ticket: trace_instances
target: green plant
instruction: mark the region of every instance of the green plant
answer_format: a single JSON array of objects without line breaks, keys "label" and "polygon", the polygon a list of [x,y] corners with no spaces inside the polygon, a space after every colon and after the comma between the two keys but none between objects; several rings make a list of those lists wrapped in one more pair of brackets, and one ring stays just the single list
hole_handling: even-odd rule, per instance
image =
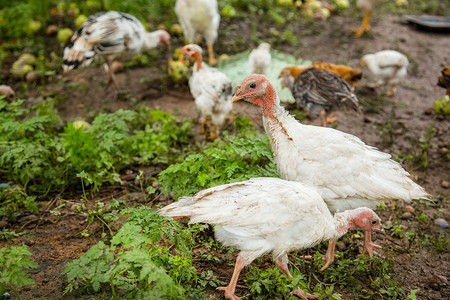
[{"label": "green plant", "polygon": [[166,192],[173,191],[176,197],[184,195],[191,195],[203,188],[207,188],[221,184],[245,180],[254,177],[270,176],[274,177],[278,177],[275,165],[273,161],[270,146],[268,139],[265,135],[260,134],[253,138],[224,137],[224,140],[220,140],[212,143],[210,148],[205,149],[202,153],[194,154],[187,157],[184,162],[170,166],[159,174],[159,180],[162,184],[162,189]]},{"label": "green plant", "polygon": [[15,186],[4,190],[0,190],[0,215],[8,215],[9,219],[15,220],[14,213],[18,211],[20,208],[25,207],[31,212],[35,214],[39,213],[37,205],[35,201],[37,196],[28,196],[19,186]]},{"label": "green plant", "polygon": [[68,277],[69,284],[66,289],[66,293],[82,287],[98,292],[105,284],[109,287],[114,298],[150,298],[154,299],[164,297],[174,299],[182,299],[184,292],[181,284],[195,287],[197,280],[196,270],[192,265],[192,260],[189,249],[194,245],[190,229],[183,228],[180,224],[160,217],[155,211],[148,207],[142,207],[137,209],[126,209],[121,212],[127,215],[128,222],[111,238],[109,247],[102,241],[95,245],[83,256],[67,265],[64,272]]},{"label": "green plant", "polygon": [[35,284],[34,279],[33,281],[25,271],[25,270],[30,268],[35,269],[39,267],[30,257],[32,253],[28,251],[28,247],[25,245],[20,246],[4,247],[0,249],[0,294],[4,294],[8,290],[12,291],[18,299],[22,299],[15,287],[20,287]]}]

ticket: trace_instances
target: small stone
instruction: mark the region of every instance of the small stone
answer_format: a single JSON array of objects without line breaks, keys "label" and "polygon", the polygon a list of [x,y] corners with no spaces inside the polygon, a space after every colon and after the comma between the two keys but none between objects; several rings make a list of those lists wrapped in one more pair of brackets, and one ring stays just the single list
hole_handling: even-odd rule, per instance
[{"label": "small stone", "polygon": [[344,251],[346,248],[346,246],[344,242],[342,241],[338,241],[336,245],[336,246],[339,251]]},{"label": "small stone", "polygon": [[383,234],[379,233],[378,233],[375,235],[377,240],[384,240],[385,236]]},{"label": "small stone", "polygon": [[113,72],[116,73],[122,72],[124,69],[123,65],[122,63],[117,61],[113,61],[112,65],[111,66]]},{"label": "small stone", "polygon": [[444,180],[441,182],[441,185],[442,187],[447,189],[448,187],[449,189],[449,185],[450,185],[448,181]]},{"label": "small stone", "polygon": [[129,169],[128,168],[125,172],[125,174],[129,175],[134,173],[133,170]]},{"label": "small stone", "polygon": [[415,210],[412,206],[408,205],[407,205],[403,208],[404,212],[414,213],[415,211]]},{"label": "small stone", "polygon": [[174,199],[174,193],[172,190],[169,194],[169,198]]},{"label": "small stone", "polygon": [[447,229],[449,226],[448,222],[444,219],[440,218],[434,220],[434,223],[444,229]]},{"label": "small stone", "polygon": [[434,111],[434,109],[433,108],[429,108],[425,110],[424,113],[426,115],[431,115]]},{"label": "small stone", "polygon": [[384,221],[384,225],[391,225],[394,223],[390,220],[389,220],[385,222]]},{"label": "small stone", "polygon": [[59,28],[57,27],[59,26],[53,25],[49,25],[46,30],[46,34],[50,36],[58,34],[57,33]]},{"label": "small stone", "polygon": [[2,229],[8,226],[8,222],[4,220],[1,220],[0,223],[0,229]]},{"label": "small stone", "polygon": [[14,91],[10,86],[6,85],[0,85],[0,96],[4,95],[5,97],[4,99],[9,102],[15,101],[14,100],[15,96],[15,92]]},{"label": "small stone", "polygon": [[30,238],[23,238],[22,240],[25,245],[30,246],[34,245],[35,243],[35,241]]},{"label": "small stone", "polygon": [[40,77],[36,72],[32,71],[31,71],[27,73],[25,78],[28,83],[32,83],[38,81]]},{"label": "small stone", "polygon": [[152,187],[155,188],[155,189],[159,187],[159,182],[158,181],[154,181],[152,184]]},{"label": "small stone", "polygon": [[447,278],[444,276],[440,275],[436,275],[437,277],[442,283],[447,284],[448,282]]},{"label": "small stone", "polygon": [[407,220],[411,218],[412,217],[412,213],[408,212],[406,212],[400,217],[403,219]]}]

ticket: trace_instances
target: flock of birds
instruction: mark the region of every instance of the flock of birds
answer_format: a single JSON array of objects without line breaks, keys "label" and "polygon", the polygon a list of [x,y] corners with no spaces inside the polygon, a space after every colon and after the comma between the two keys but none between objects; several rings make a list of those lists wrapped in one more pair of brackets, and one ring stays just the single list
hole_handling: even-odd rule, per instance
[{"label": "flock of birds", "polygon": [[[264,42],[249,54],[248,64],[250,75],[242,81],[234,93],[231,80],[223,73],[210,65],[216,61],[213,49],[220,20],[216,0],[177,0],[175,10],[188,44],[181,49],[182,54],[195,62],[189,84],[190,90],[203,120],[202,131],[211,139],[217,138],[221,126],[232,108],[232,102],[243,100],[261,108],[264,128],[270,140],[276,165],[281,178],[259,178],[218,186],[201,191],[193,197],[185,197],[159,210],[160,214],[166,216],[189,216],[191,223],[210,223],[215,225],[215,237],[226,246],[231,246],[240,250],[229,286],[217,288],[224,291],[226,299],[240,299],[234,292],[242,268],[264,254],[271,253],[275,262],[286,276],[291,276],[288,267],[288,252],[311,247],[322,241],[330,241],[322,271],[333,263],[336,240],[350,229],[365,230],[364,249],[372,258],[374,249],[380,247],[371,241],[371,231],[382,231],[380,219],[372,209],[380,202],[395,200],[408,202],[414,199],[426,199],[430,196],[418,185],[409,178],[409,174],[387,154],[367,145],[356,136],[327,127],[328,113],[338,106],[359,110],[358,100],[353,91],[362,75],[360,71],[347,66],[319,62],[304,68],[294,66],[283,69],[279,75],[283,87],[290,89],[297,103],[311,115],[320,115],[322,126],[305,125],[299,122],[283,108],[273,84],[264,76],[271,62],[270,45]],[[95,55],[104,57],[109,80],[117,85],[111,67],[112,60],[132,58],[138,52],[170,42],[170,35],[164,30],[148,33],[136,18],[126,13],[108,11],[91,16],[76,33],[64,51],[64,69],[68,70],[90,63]],[[406,75],[408,60],[405,55],[393,50],[386,50],[373,54],[365,55],[361,61],[379,80],[378,84],[389,86],[388,95],[392,95],[399,79]],[[202,60],[202,47],[192,43],[199,34],[206,39],[210,66]],[[356,35],[360,35],[369,28],[370,7],[365,6],[365,21]],[[297,288],[293,293],[303,299],[318,297]],[[375,2],[366,0],[357,3],[370,3]]]}]

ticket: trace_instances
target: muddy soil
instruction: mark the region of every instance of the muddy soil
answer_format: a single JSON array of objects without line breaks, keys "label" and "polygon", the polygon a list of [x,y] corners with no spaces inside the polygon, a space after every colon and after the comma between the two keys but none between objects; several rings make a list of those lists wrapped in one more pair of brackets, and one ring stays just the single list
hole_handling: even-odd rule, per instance
[{"label": "muddy soil", "polygon": [[[341,130],[358,136],[365,142],[395,155],[402,154],[419,153],[419,138],[426,135],[431,128],[435,128],[429,152],[430,166],[425,170],[418,169],[408,160],[401,161],[415,180],[434,196],[448,199],[432,204],[425,212],[429,222],[418,229],[434,235],[444,234],[448,241],[448,230],[436,226],[433,221],[439,208],[442,219],[450,220],[448,198],[449,190],[444,181],[450,181],[450,167],[445,155],[450,147],[449,133],[450,118],[435,115],[433,108],[434,100],[443,95],[445,91],[435,85],[443,64],[450,64],[450,34],[420,31],[406,24],[400,16],[389,16],[379,17],[370,34],[358,39],[352,38],[351,29],[359,25],[359,20],[346,16],[333,16],[327,21],[318,22],[312,31],[305,25],[288,24],[289,29],[300,37],[298,45],[292,46],[282,40],[272,46],[279,51],[292,54],[308,60],[342,63],[358,68],[360,56],[385,49],[398,50],[407,55],[410,61],[409,76],[398,85],[395,97],[385,97],[382,89],[375,90],[365,86],[370,82],[370,76],[364,76],[356,91],[358,97],[377,102],[376,109],[366,101],[362,114],[337,112],[337,120],[334,126]],[[105,89],[106,75],[101,67],[92,67],[54,78],[51,82],[29,89],[26,105],[39,103],[46,95],[59,95],[58,109],[64,121],[71,121],[81,117],[89,120],[101,112],[110,112],[122,108],[133,108],[140,104],[170,112],[180,117],[197,117],[195,105],[186,85],[174,85],[166,82],[165,72],[168,55],[163,54],[158,59],[158,67],[136,67],[117,74],[119,84],[125,88],[123,93],[116,93],[113,88]],[[67,280],[61,273],[67,263],[83,254],[94,244],[100,240],[104,228],[92,223],[89,237],[84,237],[79,234],[88,225],[85,218],[68,205],[61,209],[61,216],[55,216],[50,213],[61,199],[78,203],[81,195],[63,195],[58,199],[51,199],[40,204],[41,212],[38,217],[23,215],[15,224],[8,224],[8,228],[17,229],[24,226],[28,234],[14,240],[13,245],[27,244],[34,255],[33,258],[41,267],[30,272],[37,284],[20,290],[24,299],[66,299],[77,298],[72,295],[62,296]],[[407,252],[387,250],[404,246],[405,240],[388,236],[377,241],[384,247],[375,254],[379,256],[395,257],[395,279],[408,291],[419,288],[418,299],[448,299],[450,291],[447,281],[450,275],[450,257],[447,244],[444,252],[432,252],[427,248],[413,248]],[[233,42],[233,36],[251,34],[251,24],[241,21],[224,20],[221,24],[221,31],[227,28],[227,36],[220,36],[216,48],[218,53],[232,54],[246,50],[247,44],[221,51]],[[123,199],[134,205],[145,197],[134,185],[132,176],[127,176],[127,184],[106,187],[92,199]],[[236,112],[250,116],[255,122],[257,129],[262,130],[260,114],[257,108],[238,102],[234,108]],[[227,281],[233,272],[231,266],[218,266],[214,269],[220,280]],[[389,210],[381,214],[383,221],[399,218],[403,212],[400,206],[395,214]],[[357,295],[337,289],[347,299],[358,299]],[[222,299],[222,295],[211,290],[212,298]],[[270,35],[270,28],[266,28],[260,38]],[[237,295],[245,295],[246,289],[238,288]],[[20,91],[21,82],[10,81]],[[400,219],[400,223],[410,227],[408,220]],[[318,124],[319,120],[306,120],[305,123]],[[7,242],[1,242],[0,246],[6,246]],[[249,47],[257,46],[250,41]]]}]

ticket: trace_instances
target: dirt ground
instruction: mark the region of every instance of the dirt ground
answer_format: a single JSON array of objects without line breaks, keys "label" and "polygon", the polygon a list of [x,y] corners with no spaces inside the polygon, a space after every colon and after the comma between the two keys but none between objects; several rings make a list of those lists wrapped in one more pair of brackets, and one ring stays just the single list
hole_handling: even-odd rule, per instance
[{"label": "dirt ground", "polygon": [[[409,74],[400,84],[394,97],[384,97],[382,91],[365,87],[369,80],[364,76],[356,91],[359,98],[379,99],[382,108],[373,111],[365,104],[362,115],[337,112],[337,129],[359,136],[365,142],[389,153],[418,153],[418,140],[431,129],[436,128],[431,140],[430,165],[427,170],[419,170],[406,160],[402,162],[415,180],[434,196],[447,197],[445,201],[441,201],[430,206],[425,212],[429,223],[419,229],[433,234],[444,234],[448,240],[448,229],[443,229],[433,223],[437,211],[441,208],[441,217],[450,221],[448,198],[449,190],[442,181],[450,181],[450,165],[444,154],[450,147],[449,131],[450,117],[438,117],[433,110],[433,101],[444,94],[444,89],[436,86],[438,76],[443,65],[450,63],[450,35],[446,33],[436,33],[417,30],[404,22],[402,16],[386,16],[377,20],[370,34],[359,39],[353,38],[350,32],[360,22],[350,17],[337,15],[324,22],[319,22],[311,34],[301,34],[310,28],[289,25],[292,32],[300,36],[299,45],[294,47],[282,41],[272,46],[279,51],[292,54],[308,60],[342,63],[358,68],[361,55],[391,48],[407,55],[410,61]],[[55,79],[43,86],[39,85],[29,90],[27,104],[39,103],[46,95],[58,94],[62,96],[58,103],[58,109],[64,120],[69,121],[82,117],[89,119],[101,112],[110,112],[122,108],[133,108],[139,104],[168,111],[180,117],[196,117],[195,106],[187,86],[171,86],[162,81],[166,78],[157,67],[129,69],[116,75],[120,84],[127,87],[126,93],[116,94],[112,88],[104,90],[105,73],[101,67],[91,67]],[[24,299],[70,299],[76,296],[62,296],[67,280],[61,273],[66,264],[84,253],[101,238],[102,227],[91,224],[92,236],[84,237],[79,234],[88,225],[85,216],[76,213],[69,204],[61,209],[61,216],[56,216],[49,213],[59,201],[41,203],[41,212],[39,216],[23,214],[16,223],[7,226],[15,230],[23,226],[29,234],[16,239],[14,245],[27,244],[34,255],[33,259],[40,265],[39,269],[29,271],[37,284],[20,290]],[[418,299],[449,299],[450,291],[447,280],[450,276],[449,251],[431,253],[425,248],[418,248],[404,253],[385,251],[404,243],[404,239],[387,237],[377,241],[384,247],[375,254],[380,256],[395,257],[394,269],[396,278],[407,291],[419,288]],[[124,175],[128,184],[106,187],[99,193],[95,195],[95,199],[123,199],[134,203],[144,196],[133,188],[133,180],[137,173]],[[221,30],[228,29],[226,37],[220,36],[215,49],[226,49],[233,36],[250,34],[251,25],[242,21],[235,23],[226,20],[221,23]],[[260,114],[256,108],[243,103],[237,103],[234,108],[236,112],[250,116],[261,131]],[[399,218],[403,212],[400,206],[396,214],[389,210],[381,214],[383,221]],[[233,270],[228,266],[223,266],[217,275],[222,281],[227,281]],[[79,195],[63,195],[60,200],[79,201]],[[337,290],[347,299],[358,299],[358,295],[352,295],[345,291]],[[158,61],[165,69],[167,57],[162,56]],[[226,53],[231,54],[248,49],[243,46]],[[70,88],[60,82],[77,82]],[[400,223],[410,227],[408,220],[400,219]],[[213,298],[221,298],[221,294],[213,292]],[[238,289],[237,294],[244,295],[246,290]],[[317,125],[319,120],[307,121]],[[20,82],[15,82],[14,87],[20,87]],[[386,130],[388,120],[391,127]],[[250,43],[249,47],[257,46]]]}]

